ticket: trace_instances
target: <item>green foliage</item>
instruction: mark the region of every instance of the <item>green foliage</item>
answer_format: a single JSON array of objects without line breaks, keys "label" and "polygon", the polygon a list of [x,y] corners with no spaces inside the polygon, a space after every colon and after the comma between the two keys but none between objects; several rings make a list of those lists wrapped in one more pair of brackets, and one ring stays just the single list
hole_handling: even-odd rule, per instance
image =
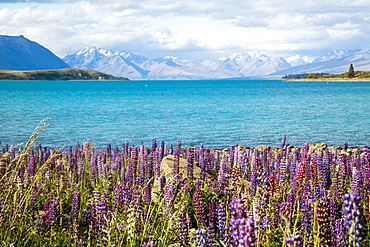
[{"label": "green foliage", "polygon": [[117,77],[112,76],[107,74],[91,70],[85,69],[77,69],[72,68],[68,69],[43,70],[27,71],[12,71],[0,70],[0,80],[127,80],[127,78]]},{"label": "green foliage", "polygon": [[309,79],[317,79],[318,77],[319,76],[315,73],[310,73],[304,78]]},{"label": "green foliage", "polygon": [[349,78],[353,78],[355,75],[353,64],[350,64],[349,71],[348,72],[348,76]]}]

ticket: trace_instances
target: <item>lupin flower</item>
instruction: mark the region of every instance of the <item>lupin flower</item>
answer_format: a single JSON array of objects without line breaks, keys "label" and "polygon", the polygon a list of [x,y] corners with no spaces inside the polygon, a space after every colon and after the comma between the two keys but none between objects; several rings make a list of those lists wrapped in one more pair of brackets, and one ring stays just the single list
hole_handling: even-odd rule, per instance
[{"label": "lupin flower", "polygon": [[208,242],[207,245],[210,247],[215,246],[216,234],[216,222],[217,218],[216,211],[216,205],[215,201],[211,201],[209,204],[208,223],[208,239],[207,237]]},{"label": "lupin flower", "polygon": [[219,237],[222,243],[227,244],[229,241],[229,237],[226,225],[226,210],[225,206],[223,202],[222,202],[218,205],[217,206],[217,225],[218,229]]},{"label": "lupin flower", "polygon": [[150,186],[146,186],[144,190],[145,190],[145,198],[146,206],[149,206],[151,203],[152,199],[151,192],[151,188]]},{"label": "lupin flower", "polygon": [[80,207],[80,193],[79,191],[75,191],[73,195],[72,202],[71,217],[73,221],[77,221],[78,219]]},{"label": "lupin flower", "polygon": [[165,188],[165,210],[167,214],[171,214],[173,209],[174,198],[174,194],[175,190],[174,182],[173,181],[169,183],[168,183]]},{"label": "lupin flower", "polygon": [[34,176],[35,174],[35,170],[36,166],[35,157],[34,155],[30,155],[29,157],[28,170],[29,176]]},{"label": "lupin flower", "polygon": [[331,226],[330,217],[330,206],[329,199],[325,194],[325,193],[320,194],[322,195],[318,202],[316,210],[316,219],[318,227],[320,242],[320,246],[326,246],[330,247],[332,244],[331,239],[332,241],[332,236],[331,229],[330,224]]},{"label": "lupin flower", "polygon": [[307,197],[304,200],[303,198],[300,204],[300,208],[301,224],[302,233],[306,234],[310,234],[312,230],[312,224],[313,226],[312,220],[313,216],[313,212],[311,204]]},{"label": "lupin flower", "polygon": [[186,164],[187,164],[186,170],[187,172],[187,176],[188,180],[192,181],[194,178],[193,172],[194,168],[194,147],[193,149],[192,147],[188,149],[188,155]]},{"label": "lupin flower", "polygon": [[230,226],[230,235],[233,246],[241,247],[246,246],[251,247],[256,245],[256,241],[254,225],[253,218],[247,218],[246,211],[245,213],[246,208],[245,207],[242,199],[233,199],[230,204],[231,215]]},{"label": "lupin flower", "polygon": [[161,176],[160,181],[160,192],[163,193],[164,191],[164,189],[166,185],[166,177],[165,176]]},{"label": "lupin flower", "polygon": [[198,180],[196,180],[196,187],[195,191],[193,195],[193,200],[192,200],[198,223],[201,226],[205,226],[206,224],[206,220],[205,209],[204,207],[202,194],[200,188],[200,181]]},{"label": "lupin flower", "polygon": [[363,240],[366,232],[365,226],[362,217],[363,217],[361,208],[360,199],[358,195],[350,193],[346,193],[343,198],[344,199],[343,204],[342,211],[345,223],[346,233],[346,237],[347,243],[353,246],[360,246],[361,241]]},{"label": "lupin flower", "polygon": [[157,247],[157,245],[153,242],[155,241],[148,241],[150,242],[146,242],[142,244],[142,247]]},{"label": "lupin flower", "polygon": [[178,153],[176,152],[174,155],[173,170],[173,174],[176,178],[178,176],[179,172],[179,158],[180,158]]},{"label": "lupin flower", "polygon": [[257,178],[257,174],[256,172],[252,172],[251,176],[251,180],[250,193],[251,197],[254,197],[256,193],[257,183],[258,183]]},{"label": "lupin flower", "polygon": [[178,234],[180,241],[180,245],[183,246],[187,246],[189,242],[189,235],[188,224],[188,220],[187,215],[185,211],[181,211],[178,217]]},{"label": "lupin flower", "polygon": [[34,187],[31,191],[30,196],[29,207],[31,211],[35,212],[36,210],[36,191]]},{"label": "lupin flower", "polygon": [[155,138],[153,139],[152,140],[152,151],[155,151],[157,149],[157,145],[156,138]]},{"label": "lupin flower", "polygon": [[335,221],[333,236],[334,234],[333,241],[337,247],[342,247],[346,246],[346,235],[345,222],[345,218],[340,218]]},{"label": "lupin flower", "polygon": [[36,215],[35,223],[35,227],[36,231],[41,232],[45,230],[44,217],[41,215]]},{"label": "lupin flower", "polygon": [[302,246],[302,240],[300,236],[301,235],[292,235],[294,236],[290,236],[284,239],[284,242],[291,245],[291,246],[300,247]]},{"label": "lupin flower", "polygon": [[51,223],[50,217],[51,206],[53,202],[53,196],[52,194],[48,194],[48,198],[44,204],[44,213],[45,211],[44,218],[44,225],[46,230],[49,230]]},{"label": "lupin flower", "polygon": [[201,228],[196,230],[196,239],[197,247],[205,247],[209,246],[207,244],[207,232],[205,228]]}]

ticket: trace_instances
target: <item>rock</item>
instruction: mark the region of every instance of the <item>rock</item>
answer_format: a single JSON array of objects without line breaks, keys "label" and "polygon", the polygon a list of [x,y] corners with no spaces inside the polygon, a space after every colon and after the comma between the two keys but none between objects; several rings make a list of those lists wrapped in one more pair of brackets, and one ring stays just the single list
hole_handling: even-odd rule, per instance
[{"label": "rock", "polygon": [[[163,158],[161,163],[160,166],[160,176],[155,178],[153,186],[153,193],[158,193],[160,190],[160,177],[166,176],[166,181],[167,183],[173,181],[175,178],[173,174],[174,155],[168,155]],[[179,157],[179,174],[181,174],[181,178],[184,180],[188,178],[187,175],[187,160],[184,158]],[[216,180],[217,178],[217,171],[213,170],[208,170],[206,173],[205,179],[208,181]],[[200,178],[201,169],[200,168],[196,162],[194,165],[193,171],[193,175],[194,179],[196,179]]]},{"label": "rock", "polygon": [[266,145],[259,145],[254,148],[260,151],[262,151],[270,147]]},{"label": "rock", "polygon": [[322,151],[320,150],[327,148],[327,144],[309,144],[309,149],[310,151],[308,152],[314,153],[318,151]]}]

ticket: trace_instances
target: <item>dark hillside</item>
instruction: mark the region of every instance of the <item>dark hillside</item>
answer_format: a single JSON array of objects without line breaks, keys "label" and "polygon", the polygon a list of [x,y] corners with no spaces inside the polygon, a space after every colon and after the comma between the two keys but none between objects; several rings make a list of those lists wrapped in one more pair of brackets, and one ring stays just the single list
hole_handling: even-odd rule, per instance
[{"label": "dark hillside", "polygon": [[71,67],[68,65],[61,59],[55,55],[50,51],[44,47],[35,42],[31,41],[27,39],[23,36],[12,36],[0,35],[0,70],[33,70],[56,69],[60,69],[67,68]]}]

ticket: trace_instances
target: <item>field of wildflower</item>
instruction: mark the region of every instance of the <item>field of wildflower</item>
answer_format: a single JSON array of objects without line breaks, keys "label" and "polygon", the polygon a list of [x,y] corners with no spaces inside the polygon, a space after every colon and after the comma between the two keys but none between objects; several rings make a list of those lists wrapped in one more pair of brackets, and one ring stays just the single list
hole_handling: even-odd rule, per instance
[{"label": "field of wildflower", "polygon": [[369,246],[370,193],[370,147],[351,148],[346,144],[341,147],[329,147],[322,145],[303,144],[301,148],[289,146],[284,136],[280,147],[275,148],[263,146],[252,148],[237,145],[224,149],[206,149],[202,144],[198,147],[182,145],[180,141],[175,146],[159,143],[154,139],[149,147],[141,143],[138,147],[125,142],[121,147],[94,148],[93,142],[76,143],[76,146],[46,148],[35,142],[36,138],[48,125],[42,120],[26,144],[7,146],[0,151],[0,246],[140,246],[144,247],[165,246],[344,246]]}]

